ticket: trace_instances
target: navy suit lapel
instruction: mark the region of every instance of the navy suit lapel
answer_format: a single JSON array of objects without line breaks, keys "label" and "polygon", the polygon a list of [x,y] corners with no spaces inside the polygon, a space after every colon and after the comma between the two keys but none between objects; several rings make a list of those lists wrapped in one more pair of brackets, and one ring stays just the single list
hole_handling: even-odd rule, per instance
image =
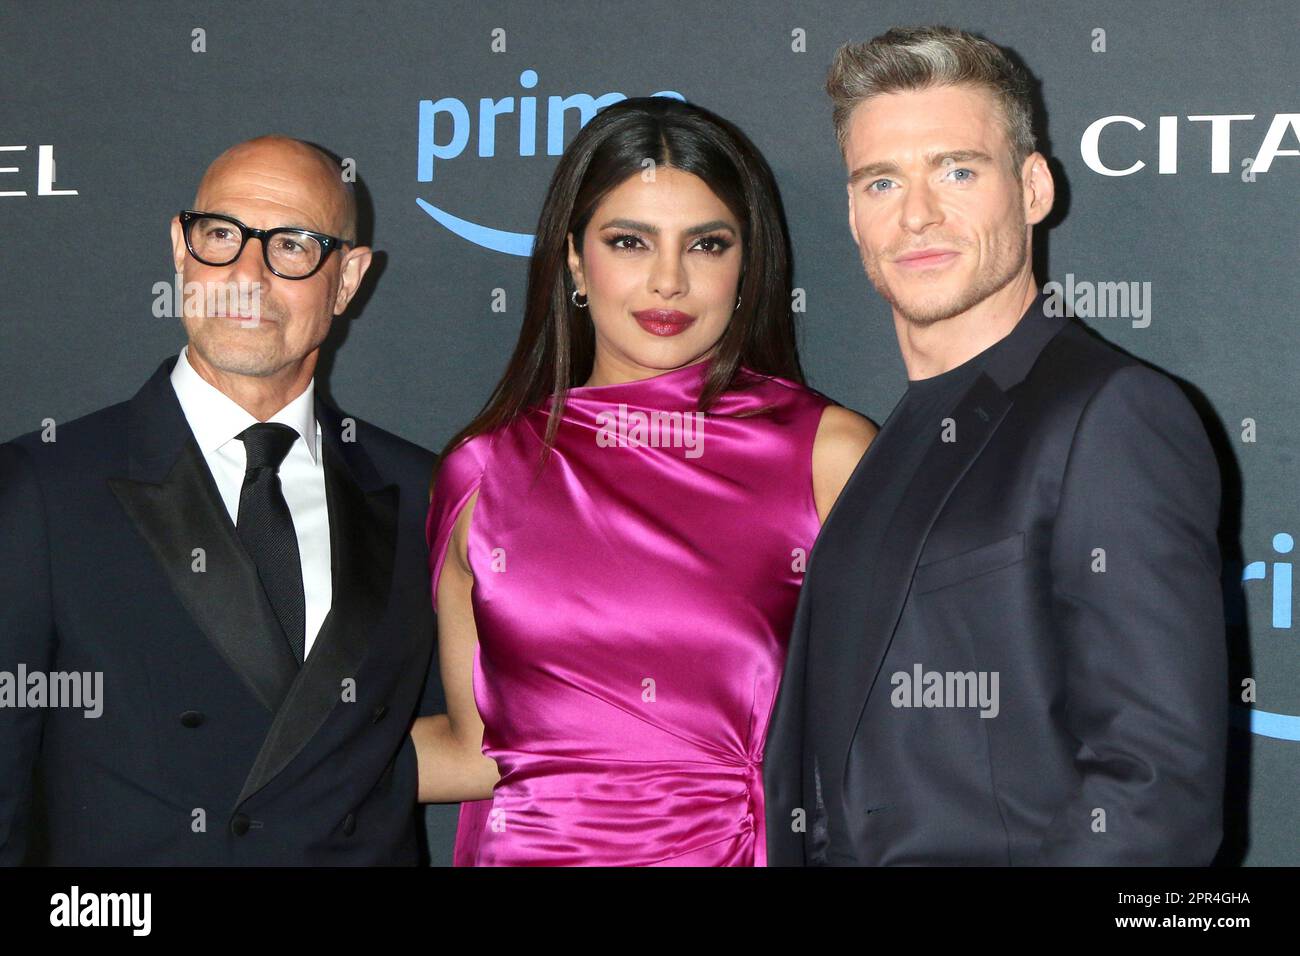
[{"label": "navy suit lapel", "polygon": [[195,623],[261,704],[272,713],[280,706],[299,668],[286,641],[268,641],[265,635],[281,633],[254,566],[238,541],[237,534],[169,382],[175,358],[165,361],[131,402],[129,420],[129,473],[107,482],[153,553],[169,583]]},{"label": "navy suit lapel", "polygon": [[[953,491],[986,446],[1012,406],[1011,392],[1027,375],[1047,343],[1068,323],[1064,317],[1045,314],[1046,297],[1040,293],[1003,344],[986,358],[981,372],[947,416],[954,419],[956,441],[944,442],[936,435],[902,500],[897,505],[887,527],[882,548],[875,556],[852,552],[852,544],[831,555],[814,554],[810,561],[810,573],[862,573],[868,580],[861,606],[828,609],[827,615],[851,629],[840,648],[822,658],[828,665],[806,678],[820,700],[831,708],[824,727],[813,730],[827,735],[826,753],[840,755],[842,772],[846,766],[852,741],[894,635],[909,593],[914,572],[931,529]],[[859,499],[851,492],[862,467],[841,493],[847,509],[880,507],[882,503]]]},{"label": "navy suit lapel", "polygon": [[[936,436],[904,498],[889,522],[884,548],[866,568],[851,539],[832,550],[823,545],[830,540],[820,533],[809,561],[809,574],[861,574],[868,583],[859,606],[828,608],[820,628],[822,639],[843,627],[843,641],[818,657],[822,665],[810,667],[808,643],[812,626],[812,587],[803,586],[796,610],[782,683],[773,715],[768,748],[769,759],[765,771],[770,861],[775,865],[806,861],[808,853],[799,853],[791,840],[810,840],[815,801],[811,776],[811,749],[805,744],[806,732],[825,736],[824,753],[847,756],[858,720],[893,637],[919,556],[930,528],[954,488],[1002,420],[1011,402],[990,377],[980,374],[947,415],[955,421],[956,442],[943,442]],[[869,449],[846,485],[826,521],[855,522],[853,511],[881,506],[854,493],[871,473]],[[805,811],[806,834],[793,834],[787,815],[795,806]]]},{"label": "navy suit lapel", "polygon": [[[1014,339],[985,362],[985,368],[951,411],[959,441],[933,443],[906,495],[890,520],[882,552],[865,556],[852,540],[834,540],[822,530],[810,556],[808,578],[801,592],[792,629],[787,662],[771,725],[764,767],[770,864],[788,865],[808,862],[815,801],[811,776],[812,736],[823,738],[816,749],[847,761],[854,735],[901,616],[919,557],[932,527],[955,488],[988,443],[1012,405],[1010,393],[1027,374],[1049,340],[1061,331],[1067,319],[1045,313],[1046,297],[1040,293],[1012,334]],[[845,521],[852,528],[863,509],[883,506],[859,492],[870,471],[870,448],[842,491],[825,524]],[[866,582],[859,596],[819,610],[819,621],[814,621],[811,580],[816,575],[848,575]],[[794,807],[806,810],[807,833],[793,833],[788,815]],[[811,664],[810,645],[814,628],[829,645]],[[848,805],[841,791],[840,806]]]},{"label": "navy suit lapel", "polygon": [[[304,748],[343,697],[345,679],[355,677],[367,650],[369,632],[385,613],[391,589],[395,556],[398,486],[384,483],[372,463],[336,410],[317,399],[330,530],[332,591],[331,609],[301,668],[294,659],[258,579],[256,568],[245,552],[170,384],[175,357],[165,361],[130,403],[129,475],[108,480],[110,487],[149,546],[172,587],[200,629],[273,719],[239,797],[240,803],[271,781]],[[195,571],[195,548],[203,548],[204,571]]]},{"label": "navy suit lapel", "polygon": [[[883,546],[869,568],[861,569],[861,555],[820,556],[832,566],[860,568],[869,578],[864,606],[835,614],[840,621],[863,621],[863,630],[846,637],[844,654],[833,656],[842,664],[821,673],[818,686],[827,700],[836,702],[836,717],[825,730],[831,741],[825,752],[847,759],[852,738],[896,629],[922,549],[933,524],[955,488],[1002,421],[1012,402],[987,374],[980,374],[948,414],[954,421],[956,441],[944,442],[937,433],[905,495],[889,521]],[[872,501],[860,504],[872,508]]]}]

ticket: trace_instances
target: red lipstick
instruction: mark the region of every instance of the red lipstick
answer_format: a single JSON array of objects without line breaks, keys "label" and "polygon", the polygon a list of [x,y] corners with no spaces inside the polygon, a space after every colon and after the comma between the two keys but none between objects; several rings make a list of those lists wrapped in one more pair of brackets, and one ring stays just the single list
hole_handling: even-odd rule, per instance
[{"label": "red lipstick", "polygon": [[681,333],[695,321],[695,317],[677,310],[659,309],[651,309],[634,312],[634,316],[641,327],[652,334],[659,336],[673,336]]}]

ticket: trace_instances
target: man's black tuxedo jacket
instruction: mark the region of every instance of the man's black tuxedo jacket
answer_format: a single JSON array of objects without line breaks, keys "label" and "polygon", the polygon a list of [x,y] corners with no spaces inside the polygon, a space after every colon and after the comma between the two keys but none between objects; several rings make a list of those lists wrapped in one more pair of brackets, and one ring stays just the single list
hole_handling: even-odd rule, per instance
[{"label": "man's black tuxedo jacket", "polygon": [[427,681],[434,638],[424,531],[433,454],[389,433],[348,418],[317,398],[332,549],[332,608],[299,671],[170,385],[171,357],[131,400],[57,427],[53,443],[31,433],[0,447],[0,670],[103,672],[103,713],[96,719],[70,708],[0,709],[0,863],[20,863],[31,831],[42,833],[28,860],[59,865],[294,865],[413,864],[418,861],[416,755],[407,731],[417,708],[431,713],[441,688]]},{"label": "man's black tuxedo jacket", "polygon": [[[1070,320],[1044,314],[1042,295],[950,412],[956,441],[945,442],[936,421],[933,441],[902,501],[885,504],[863,496],[872,452],[869,448],[827,519],[811,554],[765,754],[768,853],[772,866],[824,863],[827,835],[841,860],[864,864],[1209,864],[1220,844],[1228,701],[1220,564],[1216,538],[1220,490],[1217,465],[1201,422],[1175,382],[1101,342]],[[895,673],[913,674],[916,665],[958,672],[999,672],[998,716],[982,719],[976,709],[894,707]],[[853,532],[866,508],[894,506],[883,551],[863,554]],[[840,768],[838,794],[820,793],[843,808],[840,831],[818,808],[819,788],[828,775],[814,759],[814,743]]]}]

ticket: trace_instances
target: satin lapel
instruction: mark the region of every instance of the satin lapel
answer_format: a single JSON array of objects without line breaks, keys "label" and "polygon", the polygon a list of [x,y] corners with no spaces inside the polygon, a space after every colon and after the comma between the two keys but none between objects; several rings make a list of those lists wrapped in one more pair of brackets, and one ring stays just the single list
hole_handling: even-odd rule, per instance
[{"label": "satin lapel", "polygon": [[827,675],[829,700],[844,702],[843,717],[827,730],[832,737],[826,752],[841,754],[846,763],[851,741],[894,635],[922,548],[932,525],[957,484],[981,452],[1009,409],[1011,401],[987,374],[981,373],[948,416],[955,420],[955,442],[935,441],[927,452],[902,501],[891,519],[875,565],[862,571],[872,576],[866,612],[867,627],[848,647],[844,666],[836,668]]},{"label": "satin lapel", "polygon": [[317,414],[321,424],[332,559],[332,607],[297,677],[274,720],[237,801],[241,803],[274,779],[305,746],[344,696],[344,680],[355,677],[367,650],[369,630],[383,617],[392,584],[395,551],[398,490],[396,485],[378,486],[378,478],[364,453],[351,442],[341,442],[337,413],[318,403]]},{"label": "satin lapel", "polygon": [[109,479],[107,483],[154,554],[169,583],[196,624],[262,705],[273,713],[284,698],[298,668],[261,587],[257,572],[236,537],[236,532],[165,374],[173,361],[166,362],[132,402],[129,440],[131,477]]}]

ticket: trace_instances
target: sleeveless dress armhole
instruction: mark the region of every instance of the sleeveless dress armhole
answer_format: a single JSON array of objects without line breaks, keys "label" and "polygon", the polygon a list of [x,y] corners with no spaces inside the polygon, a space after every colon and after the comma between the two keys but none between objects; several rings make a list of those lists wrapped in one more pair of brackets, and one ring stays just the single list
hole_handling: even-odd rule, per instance
[{"label": "sleeveless dress armhole", "polygon": [[465,504],[480,485],[486,461],[486,436],[478,435],[461,444],[444,458],[435,478],[432,498],[427,516],[425,534],[429,550],[429,567],[433,608],[437,611],[438,582],[455,524]]},{"label": "sleeveless dress armhole", "polygon": [[[438,584],[455,524],[464,506],[480,485],[485,468],[489,439],[484,435],[478,435],[461,444],[445,457],[435,478],[433,494],[426,522],[426,541],[429,546],[429,567],[433,607],[436,614]],[[480,833],[487,824],[493,801],[489,798],[460,803],[452,861],[452,866],[473,866],[476,860]]]},{"label": "sleeveless dress armhole", "polygon": [[825,412],[828,407],[839,404],[822,393],[808,386],[800,386],[783,379],[774,379],[794,391],[790,397],[792,437],[793,447],[799,450],[797,456],[806,477],[803,493],[805,499],[803,505],[812,516],[816,527],[820,529],[821,522],[817,510],[813,461],[817,435]]}]

